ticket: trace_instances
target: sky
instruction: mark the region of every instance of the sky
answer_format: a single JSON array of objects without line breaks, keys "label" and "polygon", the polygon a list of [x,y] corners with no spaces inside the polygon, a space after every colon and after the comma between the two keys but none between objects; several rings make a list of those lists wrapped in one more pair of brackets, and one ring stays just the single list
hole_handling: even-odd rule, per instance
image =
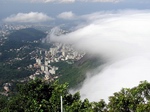
[{"label": "sky", "polygon": [[60,21],[71,22],[79,20],[80,16],[97,12],[102,11],[122,10],[127,9],[149,9],[150,7],[150,1],[148,0],[0,0],[0,22],[7,23],[7,22],[12,23],[33,23],[52,22],[56,22]]}]

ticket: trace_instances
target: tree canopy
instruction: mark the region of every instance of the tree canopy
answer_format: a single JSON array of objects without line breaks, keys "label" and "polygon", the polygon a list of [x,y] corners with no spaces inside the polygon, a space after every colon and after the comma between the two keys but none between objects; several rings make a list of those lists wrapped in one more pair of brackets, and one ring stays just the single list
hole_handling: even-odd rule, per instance
[{"label": "tree canopy", "polygon": [[66,112],[149,112],[150,110],[150,84],[146,81],[141,82],[138,86],[130,89],[131,88],[124,88],[120,91],[113,94],[113,96],[111,96],[110,95],[108,104],[106,104],[104,100],[100,100],[99,102],[91,102],[87,99],[81,100],[80,97],[80,93],[78,92],[74,94],[70,94],[68,91],[68,85],[67,83],[63,84],[59,84],[58,80],[53,82],[52,83],[43,81],[39,79],[37,79],[24,84],[18,85],[18,92],[14,95],[8,99],[7,97],[0,97],[0,111],[5,112],[60,112],[61,110],[61,103],[60,96],[64,97],[63,98],[63,110]]}]

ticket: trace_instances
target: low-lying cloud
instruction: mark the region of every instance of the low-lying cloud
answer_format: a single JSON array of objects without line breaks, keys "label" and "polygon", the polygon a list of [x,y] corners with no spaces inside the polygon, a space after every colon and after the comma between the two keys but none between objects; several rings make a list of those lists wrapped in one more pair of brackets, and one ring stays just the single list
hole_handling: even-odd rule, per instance
[{"label": "low-lying cloud", "polygon": [[5,22],[12,22],[27,23],[32,23],[43,22],[52,20],[54,19],[50,17],[43,13],[35,12],[32,12],[28,13],[20,13],[12,15],[4,19]]},{"label": "low-lying cloud", "polygon": [[65,35],[59,36],[54,36],[46,37],[53,41],[58,41],[66,43],[71,43],[78,49],[84,50],[89,53],[104,58],[99,58],[107,60],[107,63],[104,64],[102,70],[101,66],[95,69],[96,73],[94,76],[88,75],[93,73],[87,73],[87,77],[82,86],[79,90],[83,99],[88,97],[90,101],[98,101],[101,99],[105,99],[107,102],[109,96],[113,95],[113,93],[118,91],[122,88],[134,87],[138,85],[140,81],[146,80],[150,81],[150,10],[144,10],[140,11],[136,10],[132,11],[133,10],[125,10],[127,11],[105,12],[94,14],[90,14],[90,16],[85,16],[90,18],[86,20],[89,22],[89,23],[70,33]]}]

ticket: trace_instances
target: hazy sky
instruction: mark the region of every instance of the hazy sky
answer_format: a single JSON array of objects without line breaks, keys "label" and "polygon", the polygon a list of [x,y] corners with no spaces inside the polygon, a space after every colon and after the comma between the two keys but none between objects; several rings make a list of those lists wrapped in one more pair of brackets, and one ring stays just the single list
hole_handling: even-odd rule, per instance
[{"label": "hazy sky", "polygon": [[73,19],[82,15],[88,14],[101,11],[124,10],[122,9],[149,9],[150,7],[150,1],[148,0],[0,0],[0,22],[19,22],[23,23],[28,22],[43,22],[48,21],[67,20],[75,20]]}]

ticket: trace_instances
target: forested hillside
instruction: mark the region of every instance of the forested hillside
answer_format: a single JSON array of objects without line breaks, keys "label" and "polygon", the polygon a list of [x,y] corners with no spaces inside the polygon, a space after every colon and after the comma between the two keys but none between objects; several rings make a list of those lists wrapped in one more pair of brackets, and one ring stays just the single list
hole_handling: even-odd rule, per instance
[{"label": "forested hillside", "polygon": [[18,41],[32,41],[36,40],[36,41],[41,39],[44,38],[45,38],[46,34],[43,32],[39,30],[33,29],[35,28],[25,28],[27,29],[22,29],[18,31],[15,31],[8,36],[9,40]]},{"label": "forested hillside", "polygon": [[6,39],[3,40],[1,45],[0,48],[0,85],[1,85],[5,82],[12,80],[16,80],[22,78],[24,78],[34,73],[36,71],[28,68],[28,66],[35,63],[35,59],[34,58],[36,55],[36,50],[39,48],[49,48],[50,45],[44,44],[42,44],[40,40],[46,36],[47,35],[43,32],[32,28],[25,28],[27,29],[23,29],[17,30],[9,34]]},{"label": "forested hillside", "polygon": [[52,65],[60,67],[58,68],[60,69],[58,74],[60,75],[59,79],[61,84],[62,83],[68,82],[69,84],[69,88],[80,86],[86,77],[86,73],[91,70],[94,69],[100,65],[104,63],[97,58],[95,57],[90,57],[87,55],[86,55],[82,58],[80,58],[82,59],[78,61],[73,64],[69,64],[65,62],[60,62],[52,64]]}]

